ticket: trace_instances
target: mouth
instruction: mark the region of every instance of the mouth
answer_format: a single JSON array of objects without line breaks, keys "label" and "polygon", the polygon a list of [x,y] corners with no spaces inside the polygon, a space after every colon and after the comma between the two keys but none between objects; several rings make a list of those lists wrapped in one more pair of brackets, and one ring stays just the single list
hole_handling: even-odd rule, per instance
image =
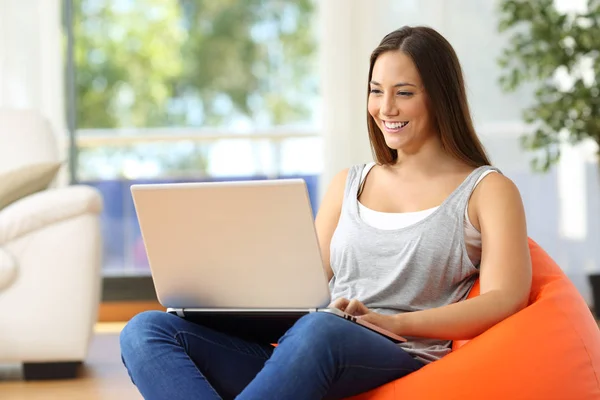
[{"label": "mouth", "polygon": [[391,133],[395,133],[399,132],[408,125],[409,121],[400,122],[402,121],[387,121],[383,120],[383,125],[386,131]]}]

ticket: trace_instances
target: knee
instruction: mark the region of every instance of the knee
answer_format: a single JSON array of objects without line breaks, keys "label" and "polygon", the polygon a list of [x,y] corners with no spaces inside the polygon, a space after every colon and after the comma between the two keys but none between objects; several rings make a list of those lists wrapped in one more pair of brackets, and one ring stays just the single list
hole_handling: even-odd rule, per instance
[{"label": "knee", "polygon": [[144,353],[149,351],[149,345],[152,341],[167,324],[168,326],[169,320],[173,316],[167,313],[159,311],[146,311],[134,316],[126,325],[120,333],[120,345],[122,357],[124,361],[133,357],[143,357]]},{"label": "knee", "polygon": [[321,346],[330,348],[342,338],[347,331],[349,322],[337,316],[326,313],[319,313],[311,313],[299,319],[289,332],[299,338],[312,348],[316,346]]}]

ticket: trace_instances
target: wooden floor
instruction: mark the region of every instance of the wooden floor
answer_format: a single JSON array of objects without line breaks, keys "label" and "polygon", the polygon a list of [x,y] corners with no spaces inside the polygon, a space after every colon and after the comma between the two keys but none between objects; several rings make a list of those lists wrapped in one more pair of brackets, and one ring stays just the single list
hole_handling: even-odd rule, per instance
[{"label": "wooden floor", "polygon": [[69,400],[138,400],[142,398],[134,387],[121,363],[118,340],[118,333],[123,324],[99,324],[92,342],[88,358],[82,367],[78,378],[74,380],[27,382],[23,381],[19,367],[6,365],[0,366],[0,400],[50,400],[54,399]]}]

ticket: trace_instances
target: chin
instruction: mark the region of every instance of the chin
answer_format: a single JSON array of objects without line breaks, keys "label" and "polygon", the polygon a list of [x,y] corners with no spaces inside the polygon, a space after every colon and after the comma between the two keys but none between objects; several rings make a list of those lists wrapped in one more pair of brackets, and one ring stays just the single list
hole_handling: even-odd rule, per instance
[{"label": "chin", "polygon": [[396,150],[400,150],[403,146],[404,148],[404,141],[401,141],[396,138],[392,138],[391,140],[388,138],[384,138],[387,146],[388,147],[391,149]]}]

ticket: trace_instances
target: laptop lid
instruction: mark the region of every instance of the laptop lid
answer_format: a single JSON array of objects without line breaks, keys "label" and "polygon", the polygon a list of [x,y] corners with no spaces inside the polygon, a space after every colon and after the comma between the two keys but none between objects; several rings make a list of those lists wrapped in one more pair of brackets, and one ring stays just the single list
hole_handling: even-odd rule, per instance
[{"label": "laptop lid", "polygon": [[313,308],[326,306],[331,301],[327,278],[323,267],[306,184],[300,179],[254,181],[131,185],[131,191],[158,299],[163,306],[170,308]]}]

